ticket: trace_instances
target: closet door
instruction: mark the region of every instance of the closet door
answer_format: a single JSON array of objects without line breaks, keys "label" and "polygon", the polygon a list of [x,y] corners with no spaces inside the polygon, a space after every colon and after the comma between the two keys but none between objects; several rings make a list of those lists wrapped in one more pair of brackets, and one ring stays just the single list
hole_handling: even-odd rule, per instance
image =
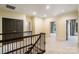
[{"label": "closet door", "polygon": [[[3,18],[2,23],[2,28],[3,32],[2,30],[3,35],[5,33],[7,33],[20,32],[23,32],[23,21],[21,20],[11,19],[7,18]],[[22,34],[24,33],[20,34],[16,33],[18,34],[9,34],[1,36],[3,37],[3,40],[12,39],[12,38],[21,37],[24,35]]]},{"label": "closet door", "polygon": [[23,37],[23,21],[21,20],[16,20],[16,32],[20,32],[21,33],[17,33],[16,36],[17,37]]},{"label": "closet door", "polygon": [[[6,18],[3,18],[2,23],[2,32],[3,34],[7,33],[11,33],[15,31],[16,31],[15,24],[15,20]],[[5,40],[10,39],[15,37],[15,35],[13,34],[5,34],[7,35],[3,35],[3,40]]]}]

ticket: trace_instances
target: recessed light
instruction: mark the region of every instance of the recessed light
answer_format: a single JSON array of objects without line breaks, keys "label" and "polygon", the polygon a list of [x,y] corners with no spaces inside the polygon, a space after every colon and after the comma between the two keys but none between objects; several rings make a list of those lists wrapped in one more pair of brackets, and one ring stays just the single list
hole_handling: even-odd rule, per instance
[{"label": "recessed light", "polygon": [[34,10],[33,15],[35,16],[37,14]]},{"label": "recessed light", "polygon": [[50,7],[49,5],[46,5],[46,8],[47,10],[51,8]]},{"label": "recessed light", "polygon": [[47,17],[46,13],[45,15],[44,13],[43,17]]},{"label": "recessed light", "polygon": [[63,9],[62,12],[65,12]]}]

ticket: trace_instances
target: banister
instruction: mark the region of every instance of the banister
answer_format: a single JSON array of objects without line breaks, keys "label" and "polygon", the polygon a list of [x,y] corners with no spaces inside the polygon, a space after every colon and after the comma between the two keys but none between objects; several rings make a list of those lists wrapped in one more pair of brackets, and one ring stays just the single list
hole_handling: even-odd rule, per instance
[{"label": "banister", "polygon": [[15,41],[13,40],[19,40],[25,38],[27,38],[40,35],[41,34],[36,34],[34,35],[25,36],[21,37],[15,38],[4,40],[0,40],[0,43],[3,42],[7,41],[5,42],[9,41],[13,41],[11,40]]},{"label": "banister", "polygon": [[[45,44],[44,44],[45,40],[44,39],[46,38],[44,37],[45,36],[45,33],[40,33],[41,34],[29,35],[29,36],[23,36],[24,37],[12,38],[12,39],[7,39],[7,40],[0,40],[0,43],[2,43],[2,46],[1,47],[2,47],[2,54],[5,54],[5,53],[8,54],[8,53],[12,53],[13,54],[13,52],[16,52],[17,55],[17,52],[19,50],[21,51],[21,49],[23,49],[23,53],[27,53],[28,52],[28,54],[31,53],[31,52],[34,53],[32,50],[34,50],[35,46],[37,46],[39,41],[40,42],[41,40],[43,40],[42,42],[42,45],[41,45],[41,43],[40,43],[40,46],[44,45],[45,48]],[[16,48],[13,49],[13,44],[19,45],[17,44],[17,42],[23,46],[21,46],[19,48],[16,46]],[[37,48],[38,50],[42,51],[43,54],[45,52],[45,49],[42,49],[40,47]],[[3,49],[6,49],[6,48],[3,48],[3,47],[7,47],[13,50],[3,51]],[[31,44],[31,41],[28,41],[28,40],[32,40],[32,44]],[[27,48],[26,51],[24,52],[24,49]],[[37,54],[41,52],[37,51]],[[23,43],[20,43],[22,41]],[[24,45],[24,42],[25,42],[25,45]],[[4,42],[5,44],[3,44]],[[36,39],[35,39],[36,36]],[[9,47],[12,46],[12,47]],[[26,42],[25,41],[26,41]],[[29,44],[30,44],[30,45]],[[30,49],[29,48],[30,48]],[[39,49],[38,48],[39,48]],[[29,50],[28,49],[29,49]],[[20,53],[21,53],[21,52]]]},{"label": "banister", "polygon": [[31,51],[39,40],[40,40],[41,36],[41,34],[46,34],[44,33],[40,33],[40,35],[36,42],[35,42],[28,52],[29,54]]},{"label": "banister", "polygon": [[4,33],[0,33],[0,35],[2,35],[13,34],[24,33],[31,32],[32,34],[32,31],[25,31],[23,32],[12,32],[6,33],[8,32]]}]

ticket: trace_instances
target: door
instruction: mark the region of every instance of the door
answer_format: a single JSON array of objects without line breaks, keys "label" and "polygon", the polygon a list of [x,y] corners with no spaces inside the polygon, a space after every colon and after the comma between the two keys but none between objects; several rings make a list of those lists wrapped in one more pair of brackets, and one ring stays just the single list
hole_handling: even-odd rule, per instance
[{"label": "door", "polygon": [[[2,33],[8,33],[19,32],[23,32],[23,20],[20,20],[8,18],[2,18]],[[18,33],[20,34],[9,34],[1,36],[3,37],[3,40],[5,40],[18,37],[22,37],[23,35],[23,33]]]},{"label": "door", "polygon": [[76,19],[71,19],[73,20],[66,20],[66,40],[71,39],[77,35],[78,29],[78,22],[77,24]]},{"label": "door", "polygon": [[16,29],[15,27],[16,32],[21,32],[22,33],[17,33],[16,36],[17,37],[23,37],[23,21],[21,20],[17,20],[15,21],[16,23]]},{"label": "door", "polygon": [[51,33],[55,33],[56,31],[56,26],[55,22],[51,22],[51,23],[50,27],[51,25],[50,31]]},{"label": "door", "polygon": [[54,21],[55,22],[50,22],[50,37],[54,39],[52,40],[56,40],[56,22]]}]

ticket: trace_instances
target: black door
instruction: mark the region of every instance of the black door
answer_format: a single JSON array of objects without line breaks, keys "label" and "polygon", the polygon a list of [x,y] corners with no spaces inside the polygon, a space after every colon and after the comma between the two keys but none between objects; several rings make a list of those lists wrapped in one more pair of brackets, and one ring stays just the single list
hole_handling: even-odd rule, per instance
[{"label": "black door", "polygon": [[[16,32],[14,33],[19,32],[23,32],[23,20],[12,19],[8,18],[2,18],[2,31],[3,35],[5,33],[13,33]],[[2,36],[3,40],[5,40],[18,37],[22,37],[23,35],[23,33],[18,33],[16,34],[7,34]]]}]

